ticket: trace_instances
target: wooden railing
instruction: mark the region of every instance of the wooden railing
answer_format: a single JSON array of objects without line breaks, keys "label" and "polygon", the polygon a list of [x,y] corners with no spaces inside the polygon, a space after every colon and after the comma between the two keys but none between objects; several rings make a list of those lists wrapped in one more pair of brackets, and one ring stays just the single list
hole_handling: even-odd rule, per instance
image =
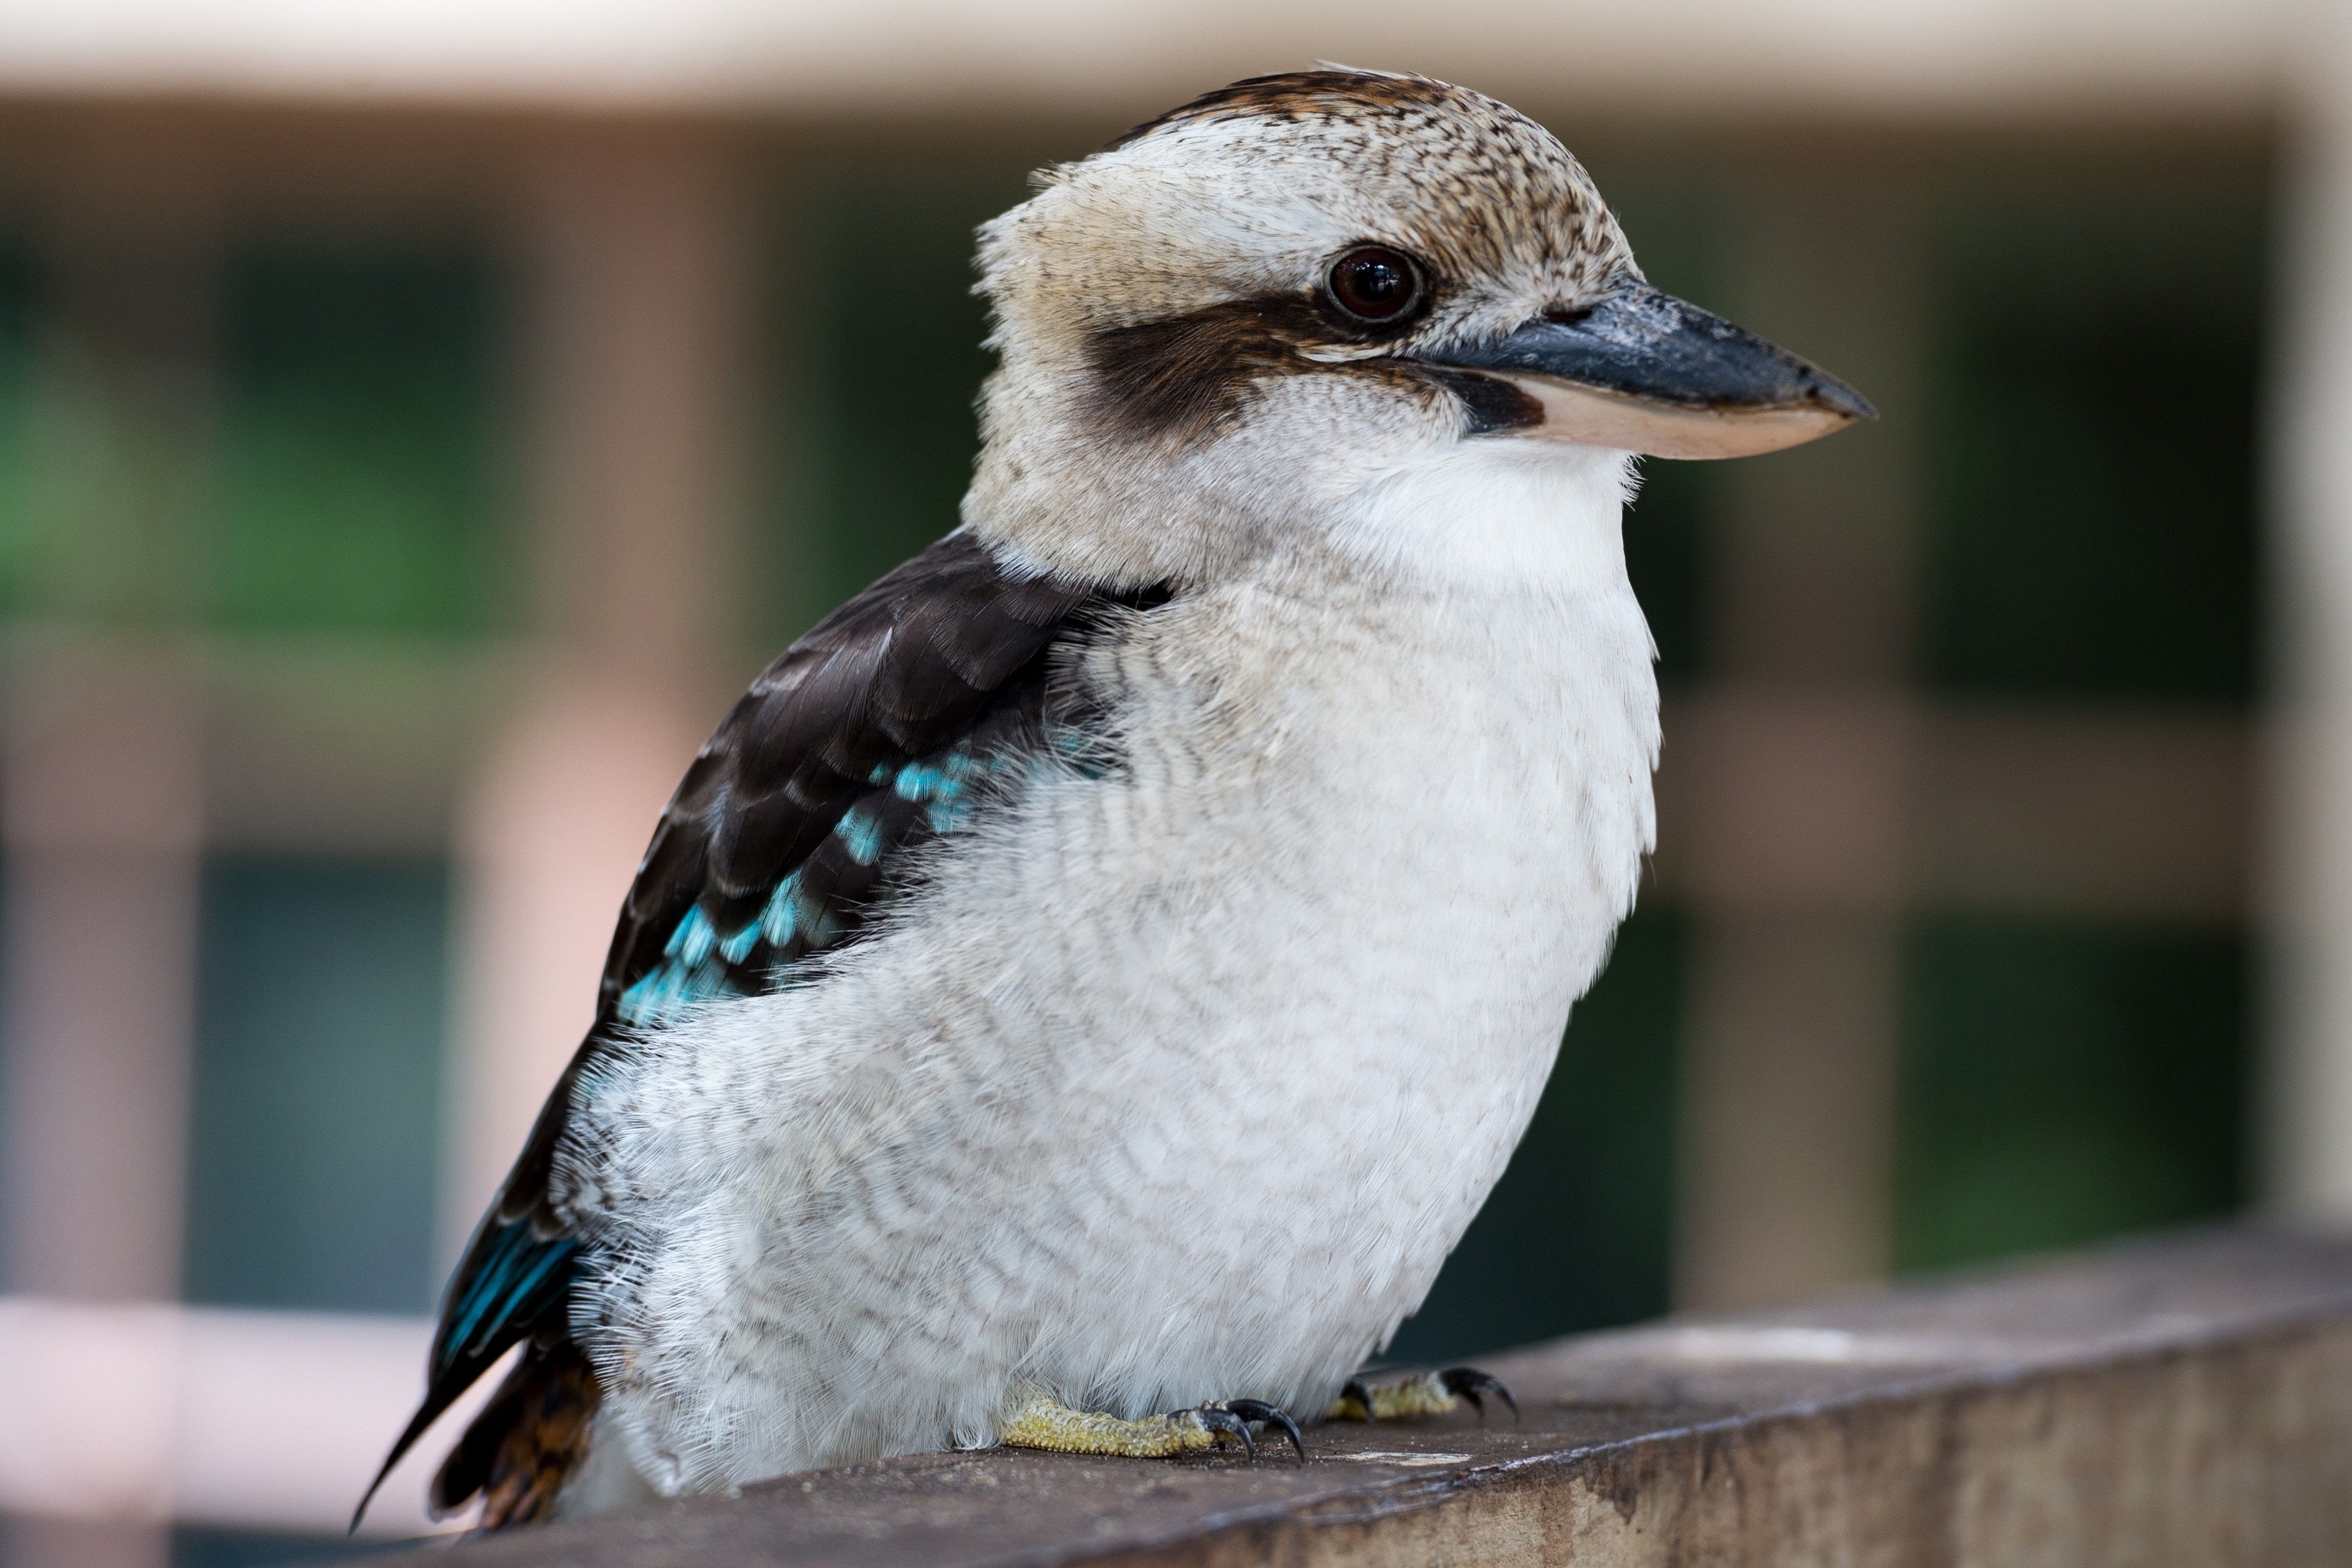
[{"label": "wooden railing", "polygon": [[1108,1461],[1001,1451],[926,1455],[784,1479],[740,1496],[530,1531],[457,1548],[450,1568],[520,1563],[696,1568],[761,1564],[1877,1564],[1944,1568],[2023,1564],[2352,1565],[2352,1239],[2244,1226],[2136,1245],[1997,1273],[1750,1315],[1673,1321],[1491,1356],[1484,1364],[1516,1388],[1525,1417],[1310,1428],[1307,1463],[1215,1457],[1183,1462]]}]

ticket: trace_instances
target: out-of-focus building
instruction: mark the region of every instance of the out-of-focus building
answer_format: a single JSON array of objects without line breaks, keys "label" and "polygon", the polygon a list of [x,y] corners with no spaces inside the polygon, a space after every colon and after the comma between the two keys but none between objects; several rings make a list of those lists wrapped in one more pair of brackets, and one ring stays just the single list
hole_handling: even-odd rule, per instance
[{"label": "out-of-focus building", "polygon": [[[2340,1216],[2352,1195],[2352,23],[2285,0],[1534,6],[633,4],[87,4],[0,8],[0,1559],[29,1565],[236,1564],[323,1550],[415,1393],[436,1284],[583,1026],[613,914],[661,799],[741,682],[827,606],[953,523],[985,361],[968,268],[971,226],[1020,198],[1024,178],[1209,85],[1328,57],[1459,79],[1544,118],[1587,160],[1654,278],[1823,362],[1879,401],[1880,426],[1722,470],[1653,464],[1626,533],[1669,691],[1661,851],[1641,910],[1575,1024],[1535,1132],[1399,1352],[1432,1355],[2269,1205]],[[431,1441],[379,1505],[378,1530],[414,1532]]]}]

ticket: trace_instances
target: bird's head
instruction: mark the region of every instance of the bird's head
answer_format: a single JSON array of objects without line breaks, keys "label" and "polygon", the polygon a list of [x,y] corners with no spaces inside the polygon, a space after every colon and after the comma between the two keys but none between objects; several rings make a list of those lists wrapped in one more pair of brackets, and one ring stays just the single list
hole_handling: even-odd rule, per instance
[{"label": "bird's head", "polygon": [[1234,83],[1148,123],[1089,157],[1038,175],[1036,195],[982,229],[981,289],[993,305],[1000,364],[983,396],[984,452],[967,510],[973,520],[1043,562],[1098,577],[1198,577],[1234,554],[1265,547],[1386,479],[1434,465],[1540,467],[1604,483],[1613,502],[1628,454],[1710,458],[1764,452],[1811,439],[1873,413],[1853,389],[1780,348],[1649,286],[1590,176],[1549,132],[1493,99],[1423,78],[1321,68]]}]

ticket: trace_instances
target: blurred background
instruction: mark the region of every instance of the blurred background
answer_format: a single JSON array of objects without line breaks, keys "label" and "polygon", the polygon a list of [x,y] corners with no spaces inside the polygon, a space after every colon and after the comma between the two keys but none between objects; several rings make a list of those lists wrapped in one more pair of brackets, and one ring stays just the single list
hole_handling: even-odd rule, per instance
[{"label": "blurred background", "polygon": [[[1625,535],[1668,693],[1660,855],[1611,966],[1580,1010],[1528,1142],[1395,1353],[1443,1357],[1685,1309],[1733,1307],[2258,1208],[2329,1217],[2352,1207],[2352,26],[2296,0],[1498,3],[1436,16],[1400,5],[763,4],[5,3],[0,34],[0,1561],[30,1568],[228,1568],[323,1552],[414,1396],[438,1282],[586,1020],[611,919],[661,799],[748,677],[833,604],[951,526],[971,454],[982,316],[968,292],[972,226],[1021,198],[1024,175],[1225,79],[1328,58],[1439,75],[1494,92],[1549,123],[1590,165],[1653,279],[1822,362],[1879,402],[1879,426],[1729,468],[1652,464]],[[432,1438],[377,1508],[377,1536],[415,1532]]]}]

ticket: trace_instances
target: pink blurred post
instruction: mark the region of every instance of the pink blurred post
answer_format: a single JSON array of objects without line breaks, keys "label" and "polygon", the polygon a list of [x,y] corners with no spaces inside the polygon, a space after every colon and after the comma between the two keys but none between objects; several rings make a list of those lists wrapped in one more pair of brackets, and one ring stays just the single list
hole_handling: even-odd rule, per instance
[{"label": "pink blurred post", "polygon": [[[89,1302],[167,1302],[180,1294],[195,956],[200,798],[194,692],[157,663],[82,657],[39,668],[16,689],[5,775],[7,872],[0,936],[6,975],[4,1180],[5,1279],[8,1291]],[[127,1408],[108,1452],[83,1456],[131,1479],[134,1494],[112,1496],[113,1517],[7,1520],[0,1553],[15,1568],[162,1568],[170,1556],[159,1455],[169,1428]],[[55,1346],[16,1346],[16,1354],[55,1353]]]},{"label": "pink blurred post", "polygon": [[[62,658],[19,685],[5,768],[7,872],[0,938],[6,975],[5,1127],[0,1127],[5,1289],[70,1301],[170,1301],[180,1292],[194,976],[200,798],[194,693],[163,668],[142,661]],[[169,1538],[156,1524],[167,1498],[119,1497],[119,1517],[8,1521],[0,1552],[16,1568],[163,1568]],[[125,1410],[118,1437],[144,1458],[166,1431]],[[164,1473],[134,1458],[121,1468],[144,1478]],[[55,1347],[19,1346],[16,1354],[42,1355]]]},{"label": "pink blurred post", "polygon": [[713,672],[731,638],[720,552],[731,504],[743,271],[741,193],[721,150],[694,137],[610,132],[551,145],[537,166],[519,238],[530,290],[526,397],[530,425],[534,643],[517,707],[463,805],[462,1008],[444,1215],[444,1254],[452,1258],[522,1142],[536,1110],[591,1021],[598,974],[620,903],[662,805],[726,700]]},{"label": "pink blurred post", "polygon": [[6,1277],[9,1289],[88,1300],[171,1300],[179,1295],[192,1010],[200,798],[192,694],[160,668],[68,667],[22,690],[6,770],[7,1120]]}]

